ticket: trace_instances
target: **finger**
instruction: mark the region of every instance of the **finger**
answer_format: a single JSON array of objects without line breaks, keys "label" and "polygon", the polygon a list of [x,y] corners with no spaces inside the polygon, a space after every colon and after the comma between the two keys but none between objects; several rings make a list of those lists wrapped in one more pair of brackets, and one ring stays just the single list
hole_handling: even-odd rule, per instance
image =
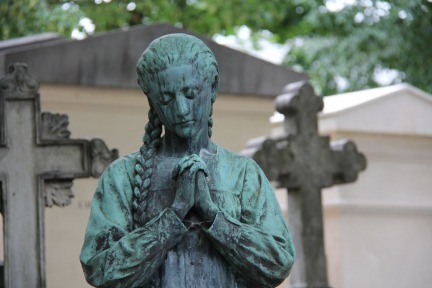
[{"label": "finger", "polygon": [[190,159],[191,159],[197,162],[202,161],[202,159],[196,154],[192,154],[191,156],[190,154]]},{"label": "finger", "polygon": [[203,201],[207,201],[210,196],[209,187],[205,175],[202,170],[199,170],[195,176],[195,183],[196,187],[195,192],[195,202],[197,203]]},{"label": "finger", "polygon": [[196,182],[198,186],[199,189],[204,188],[208,190],[208,185],[206,175],[203,170],[199,170],[196,174]]},{"label": "finger", "polygon": [[172,178],[173,180],[177,180],[178,177],[180,172],[181,163],[183,159],[179,161],[175,166],[172,172]]},{"label": "finger", "polygon": [[196,177],[195,203],[195,206],[200,216],[206,221],[213,221],[215,217],[216,213],[217,207],[213,201],[206,179],[205,174],[201,170],[197,172]]},{"label": "finger", "polygon": [[207,165],[204,162],[200,161],[201,162],[196,162],[190,169],[190,173],[193,174],[197,173],[198,171],[202,171],[204,174],[206,178],[208,175]]},{"label": "finger", "polygon": [[[201,165],[198,167],[205,167],[203,168],[198,168],[201,169],[206,170],[206,165],[204,161],[197,155],[195,154],[191,154],[181,165],[179,175],[181,175],[187,171],[187,169],[191,169],[196,165]],[[189,175],[195,174],[193,173],[189,173]],[[195,172],[198,170],[194,169],[194,173]]]},{"label": "finger", "polygon": [[196,161],[193,159],[189,159],[189,160],[185,162],[181,165],[179,175],[180,175],[184,174],[187,170],[192,168],[195,164],[196,166]]},{"label": "finger", "polygon": [[178,176],[182,174],[187,167],[185,164],[186,162],[190,161],[192,155],[188,155],[180,159],[176,164],[173,170],[172,175],[172,179],[175,180],[179,177]]},{"label": "finger", "polygon": [[205,163],[201,157],[195,154],[193,154],[191,158],[192,159],[194,160],[194,166],[191,167],[192,172],[195,173],[199,170],[202,170],[208,177],[208,172],[206,163]]},{"label": "finger", "polygon": [[177,164],[176,164],[172,172],[172,178],[173,180],[177,180],[179,174],[180,168],[181,167]]}]

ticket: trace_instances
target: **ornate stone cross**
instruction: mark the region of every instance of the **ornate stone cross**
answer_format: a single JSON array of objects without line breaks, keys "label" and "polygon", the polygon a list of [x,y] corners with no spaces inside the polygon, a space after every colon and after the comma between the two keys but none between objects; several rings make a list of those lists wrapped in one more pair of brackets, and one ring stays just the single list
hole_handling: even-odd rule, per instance
[{"label": "ornate stone cross", "polygon": [[288,218],[297,252],[297,258],[290,276],[290,288],[325,288],[329,287],[327,276],[323,234],[323,218],[321,198],[321,189],[332,185],[353,182],[357,179],[358,173],[366,168],[366,160],[363,154],[358,153],[354,143],[346,140],[342,140],[330,143],[329,137],[318,136],[317,113],[323,109],[323,99],[315,95],[311,86],[302,81],[287,86],[281,95],[276,98],[276,110],[285,115],[284,126],[286,135],[278,137],[251,141],[244,153],[252,157],[262,168],[270,180],[277,181],[278,187],[286,187],[288,191]]},{"label": "ornate stone cross", "polygon": [[4,226],[5,267],[5,287],[41,288],[45,286],[44,247],[44,207],[54,205],[63,206],[69,204],[72,196],[71,188],[73,179],[92,176],[98,177],[106,165],[110,163],[116,155],[116,150],[109,151],[104,142],[99,139],[89,140],[69,140],[68,119],[66,115],[53,114],[40,112],[40,102],[37,81],[27,74],[27,65],[17,63],[8,67],[8,73],[0,82],[0,174],[1,212],[3,216]]}]

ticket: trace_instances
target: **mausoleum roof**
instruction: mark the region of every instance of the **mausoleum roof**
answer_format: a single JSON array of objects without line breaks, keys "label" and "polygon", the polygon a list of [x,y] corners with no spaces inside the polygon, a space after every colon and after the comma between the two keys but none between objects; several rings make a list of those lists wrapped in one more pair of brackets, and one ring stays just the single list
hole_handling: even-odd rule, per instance
[{"label": "mausoleum roof", "polygon": [[213,41],[185,30],[166,24],[157,24],[148,26],[137,26],[122,30],[118,30],[94,35],[82,40],[72,40],[50,34],[28,37],[21,40],[9,40],[0,42],[0,77],[3,76],[8,64],[16,62],[24,62],[29,65],[31,73],[42,83],[66,85],[83,85],[128,88],[137,88],[135,66],[138,59],[144,50],[152,40],[163,35],[173,33],[185,33],[192,34],[202,39],[213,51],[218,61],[220,73],[220,92],[230,94],[244,94],[262,96],[277,96],[286,84],[307,79],[305,74],[296,72],[288,68],[273,64],[233,49],[220,45]]},{"label": "mausoleum roof", "polygon": [[[319,115],[319,124],[320,132],[326,134],[334,132],[347,132],[381,134],[389,134],[417,136],[432,136],[432,95],[425,92],[409,84],[404,83],[395,85],[365,90],[324,97],[324,106],[323,110]],[[279,113],[275,113],[269,120],[279,126],[285,117]]]},{"label": "mausoleum roof", "polygon": [[395,134],[414,135],[427,135],[432,136],[432,95],[425,92],[409,84],[404,83],[395,85],[330,96],[324,98],[324,108],[320,116],[320,127],[322,132],[341,131],[353,131],[369,133]]}]

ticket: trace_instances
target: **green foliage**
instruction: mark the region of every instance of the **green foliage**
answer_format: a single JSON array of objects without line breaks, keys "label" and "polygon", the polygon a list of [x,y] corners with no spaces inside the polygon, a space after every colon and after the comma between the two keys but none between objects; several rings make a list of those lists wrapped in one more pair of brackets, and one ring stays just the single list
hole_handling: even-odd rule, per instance
[{"label": "green foliage", "polygon": [[167,22],[179,25],[190,30],[206,35],[212,35],[217,33],[228,34],[233,34],[236,27],[243,25],[254,27],[256,31],[266,29],[271,30],[274,24],[280,23],[286,16],[286,5],[285,1],[279,0],[271,1],[249,0],[230,0],[226,1],[216,0],[151,0],[135,1],[136,6],[133,11],[128,11],[127,7],[131,0],[114,0],[105,2],[101,0],[76,0],[75,3],[77,3],[85,14],[95,22],[98,30],[101,31],[124,26],[143,23],[148,24],[156,22]]},{"label": "green foliage", "polygon": [[68,3],[64,7],[60,1],[54,5],[48,5],[47,1],[43,0],[2,0],[0,4],[0,40],[40,33],[53,31],[65,35],[70,36],[72,31],[77,25],[79,20],[83,15],[77,6],[72,3]]},{"label": "green foliage", "polygon": [[[77,0],[5,0],[11,3],[0,5],[0,14],[7,17],[0,17],[1,35],[2,39],[49,31],[56,31],[67,36],[75,28],[81,28],[78,23],[84,17],[91,18],[98,32],[139,24],[150,24],[158,22],[167,22],[210,37],[217,33],[224,35],[235,34],[240,26],[245,25],[252,30],[251,38],[255,44],[263,37],[279,43],[287,43],[290,49],[284,60],[283,64],[308,73],[318,93],[328,95],[340,92],[357,90],[405,81],[432,93],[432,68],[432,50],[430,46],[432,38],[432,3],[427,0],[368,0],[344,1],[351,4],[334,8],[334,0],[274,0],[270,1],[252,0]],[[384,81],[379,77],[390,72],[391,77]]]},{"label": "green foliage", "polygon": [[[313,17],[306,16],[302,19],[309,25],[303,24],[310,28],[307,34],[296,33],[299,35],[287,40],[291,48],[283,63],[295,67],[309,74],[318,93],[329,95],[340,92],[357,90],[379,86],[383,84],[391,84],[403,81],[410,83],[428,92],[432,92],[432,70],[428,68],[432,63],[432,50],[429,46],[432,42],[432,3],[425,0],[387,1],[358,1],[353,5],[345,6],[342,11],[332,12],[321,8],[320,16],[311,11]],[[392,75],[383,80],[378,77],[392,70]]]}]

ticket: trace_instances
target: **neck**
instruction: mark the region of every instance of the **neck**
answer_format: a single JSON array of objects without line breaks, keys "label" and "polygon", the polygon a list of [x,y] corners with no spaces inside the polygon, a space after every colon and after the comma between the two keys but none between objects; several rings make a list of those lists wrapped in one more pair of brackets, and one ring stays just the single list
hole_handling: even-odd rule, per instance
[{"label": "neck", "polygon": [[195,154],[199,155],[201,150],[206,150],[212,153],[215,153],[216,148],[209,137],[207,131],[206,131],[200,135],[196,135],[190,138],[182,138],[168,131],[165,131],[165,134],[162,140],[161,155],[169,157],[176,157],[180,158],[189,155]]}]

